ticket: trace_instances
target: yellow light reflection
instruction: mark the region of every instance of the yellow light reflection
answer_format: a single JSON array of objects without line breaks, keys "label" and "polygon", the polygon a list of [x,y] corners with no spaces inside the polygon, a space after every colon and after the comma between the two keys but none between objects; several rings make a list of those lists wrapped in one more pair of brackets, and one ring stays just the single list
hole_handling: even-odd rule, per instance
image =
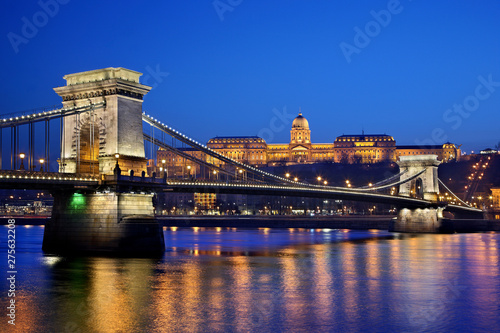
[{"label": "yellow light reflection", "polygon": [[252,302],[251,293],[252,288],[250,282],[251,274],[251,270],[249,262],[249,257],[245,256],[239,256],[237,257],[230,258],[230,262],[232,263],[233,271],[234,284],[233,288],[237,288],[234,294],[235,308],[238,309],[238,315],[236,319],[236,327],[235,331],[240,332],[248,330],[248,323],[247,319],[251,317],[251,306]]}]

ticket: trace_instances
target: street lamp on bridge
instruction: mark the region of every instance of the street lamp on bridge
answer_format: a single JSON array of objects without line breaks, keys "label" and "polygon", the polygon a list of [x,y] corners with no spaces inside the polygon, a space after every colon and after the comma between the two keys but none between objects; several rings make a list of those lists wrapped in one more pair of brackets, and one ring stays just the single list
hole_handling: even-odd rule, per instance
[{"label": "street lamp on bridge", "polygon": [[40,172],[44,172],[43,165],[45,161],[43,158],[39,160],[40,164]]},{"label": "street lamp on bridge", "polygon": [[23,161],[24,161],[25,155],[24,153],[20,153],[19,157],[21,158],[21,162],[19,170],[24,171],[25,169]]},{"label": "street lamp on bridge", "polygon": [[166,164],[166,160],[164,159],[161,160],[162,165],[163,173],[164,171],[163,177],[166,178],[168,177],[168,174],[167,169],[165,165]]},{"label": "street lamp on bridge", "polygon": [[121,174],[121,170],[119,166],[119,160],[120,154],[117,153],[115,154],[116,162],[115,166],[114,171],[113,169],[115,175],[119,175]]}]

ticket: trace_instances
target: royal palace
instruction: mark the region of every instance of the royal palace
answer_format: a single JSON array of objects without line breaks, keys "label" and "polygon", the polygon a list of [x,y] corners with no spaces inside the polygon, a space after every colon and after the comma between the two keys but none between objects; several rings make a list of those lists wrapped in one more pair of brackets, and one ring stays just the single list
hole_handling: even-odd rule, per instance
[{"label": "royal palace", "polygon": [[[397,146],[395,140],[392,136],[384,134],[371,134],[345,135],[338,136],[333,143],[311,143],[311,131],[307,120],[300,112],[292,124],[289,143],[269,144],[263,139],[257,136],[247,136],[215,137],[210,139],[207,144],[208,147],[224,155],[240,162],[255,166],[267,166],[301,164],[308,164],[322,162],[349,163],[375,163],[387,161],[394,162],[401,156],[429,154],[437,155],[439,160],[446,162],[459,159],[461,154],[460,147],[448,142],[441,145],[411,146],[413,145]],[[178,166],[171,152],[160,150],[158,154],[158,161],[163,160],[168,161],[166,167]],[[200,152],[192,149],[186,149],[185,153],[201,157]],[[176,158],[181,163],[182,159]]]}]

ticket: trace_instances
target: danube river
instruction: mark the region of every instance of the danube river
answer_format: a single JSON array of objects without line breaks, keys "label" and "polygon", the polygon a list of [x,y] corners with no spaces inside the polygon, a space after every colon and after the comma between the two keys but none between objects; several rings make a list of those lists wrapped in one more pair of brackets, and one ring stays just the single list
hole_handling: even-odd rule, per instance
[{"label": "danube river", "polygon": [[[372,230],[367,231],[291,229],[273,229],[165,228],[166,253],[160,258],[62,257],[44,254],[41,250],[44,226],[16,226],[16,332],[343,332],[498,332],[500,325],[500,233],[436,235],[411,235]],[[7,226],[1,226],[2,238],[0,251],[4,254],[0,266],[3,276],[1,300],[3,312],[0,332],[13,331],[6,315],[9,299],[7,295]]]}]

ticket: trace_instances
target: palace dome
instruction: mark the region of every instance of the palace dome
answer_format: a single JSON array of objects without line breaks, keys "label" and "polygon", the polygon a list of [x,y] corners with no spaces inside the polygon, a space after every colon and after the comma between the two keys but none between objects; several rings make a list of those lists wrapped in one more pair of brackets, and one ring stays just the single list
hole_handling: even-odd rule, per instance
[{"label": "palace dome", "polygon": [[294,128],[300,128],[309,129],[309,125],[307,119],[302,116],[302,113],[298,113],[300,114],[293,120],[292,126],[292,130]]}]

